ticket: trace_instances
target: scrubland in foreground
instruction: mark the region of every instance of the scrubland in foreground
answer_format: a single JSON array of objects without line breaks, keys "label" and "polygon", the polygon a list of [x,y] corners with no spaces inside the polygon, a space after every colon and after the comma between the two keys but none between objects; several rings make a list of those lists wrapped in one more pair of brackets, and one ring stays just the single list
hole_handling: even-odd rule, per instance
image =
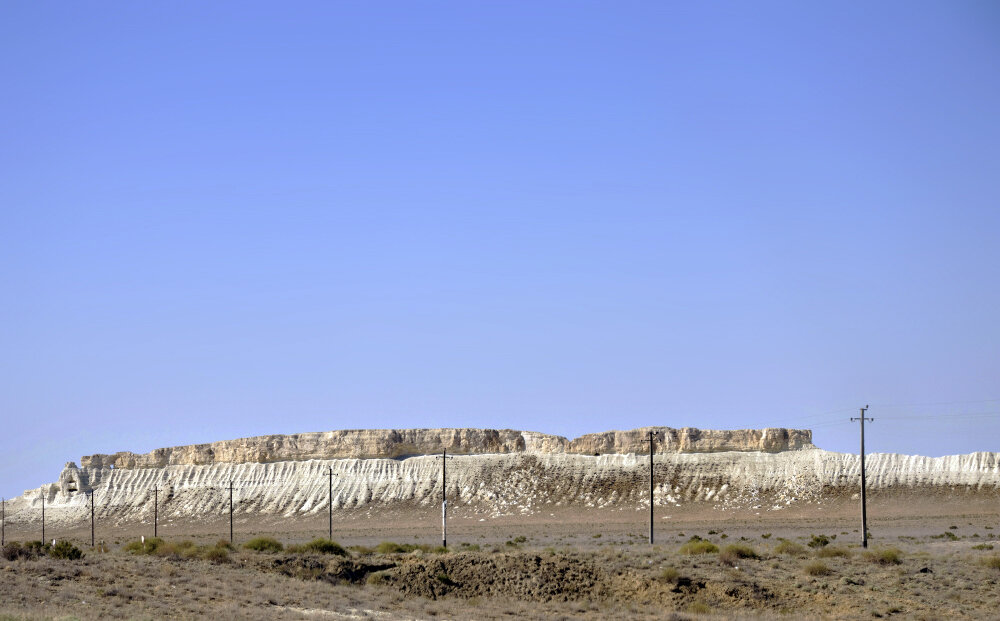
[{"label": "scrubland in foreground", "polygon": [[368,618],[395,619],[544,617],[549,618],[815,618],[848,619],[889,617],[923,619],[991,617],[1000,609],[1000,528],[994,515],[951,524],[934,522],[941,532],[899,533],[877,539],[868,551],[858,547],[856,532],[844,524],[810,532],[773,525],[764,532],[728,522],[691,524],[660,532],[656,546],[648,546],[643,532],[592,533],[586,542],[570,541],[535,528],[510,539],[456,544],[447,549],[404,541],[358,544],[345,548],[322,539],[298,543],[276,537],[256,537],[239,545],[178,539],[110,542],[95,549],[74,542],[85,553],[83,559],[53,558],[37,547],[31,552],[15,553],[11,545],[0,562],[0,618],[201,618]]}]

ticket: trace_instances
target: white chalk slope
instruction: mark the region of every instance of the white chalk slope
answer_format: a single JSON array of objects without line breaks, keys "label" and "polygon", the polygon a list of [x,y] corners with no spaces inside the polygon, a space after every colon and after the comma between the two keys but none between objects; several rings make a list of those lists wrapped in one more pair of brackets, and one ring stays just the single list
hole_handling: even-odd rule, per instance
[{"label": "white chalk slope", "polygon": [[[45,485],[7,503],[7,523],[38,521],[44,494],[47,523],[77,523],[90,517],[87,491],[93,490],[98,518],[118,523],[150,518],[155,487],[159,489],[160,519],[181,518],[214,520],[229,514],[229,483],[233,481],[235,512],[238,516],[295,516],[327,511],[330,468],[333,472],[333,505],[335,509],[374,510],[437,506],[441,499],[441,461],[434,456],[418,456],[399,459],[340,459],[231,464],[181,465],[142,469],[80,468],[68,463],[57,483]],[[522,453],[457,456],[448,462],[447,495],[455,515],[489,517],[550,511],[557,507],[589,507],[632,510],[648,504],[648,455],[624,454],[600,455]],[[849,496],[857,491],[860,468],[859,456],[812,449],[777,453],[741,452],[655,455],[655,503],[659,506],[685,506],[696,503],[719,510],[748,509],[776,512],[802,503]],[[974,453],[936,458],[891,454],[867,455],[867,472],[870,489],[1000,494],[1000,453]]]}]

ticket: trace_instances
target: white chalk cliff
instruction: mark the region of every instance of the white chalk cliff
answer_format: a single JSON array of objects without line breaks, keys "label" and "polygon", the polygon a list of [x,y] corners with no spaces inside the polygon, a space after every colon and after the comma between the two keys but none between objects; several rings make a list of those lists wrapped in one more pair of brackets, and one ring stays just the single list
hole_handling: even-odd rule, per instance
[{"label": "white chalk cliff", "polygon": [[[89,513],[88,493],[93,492],[98,516],[120,521],[145,519],[150,515],[154,488],[159,490],[160,518],[215,519],[228,513],[230,480],[234,483],[236,515],[289,516],[325,512],[329,497],[328,471],[333,470],[333,507],[338,510],[399,509],[437,505],[441,496],[441,467],[435,455],[444,450],[455,457],[448,465],[447,494],[458,515],[489,517],[536,513],[565,507],[631,509],[648,502],[648,431],[656,438],[654,503],[668,507],[704,503],[719,510],[742,509],[773,511],[834,496],[848,496],[856,492],[861,464],[858,456],[821,450],[813,446],[808,430],[774,429],[721,431],[652,427],[585,435],[573,440],[535,432],[478,429],[352,430],[251,438],[155,450],[146,454],[121,453],[83,457],[80,467],[68,462],[56,483],[45,485],[7,503],[8,523],[36,522],[44,495],[47,521],[68,523],[84,520]],[[867,457],[868,482],[872,490],[913,489],[998,493],[1000,486],[1000,453],[976,453],[936,458],[876,453]]]}]

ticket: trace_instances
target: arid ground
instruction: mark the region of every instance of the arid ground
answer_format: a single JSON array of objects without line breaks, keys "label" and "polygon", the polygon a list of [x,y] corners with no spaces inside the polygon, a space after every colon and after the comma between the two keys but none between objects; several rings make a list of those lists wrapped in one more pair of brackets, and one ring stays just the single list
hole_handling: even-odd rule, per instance
[{"label": "arid ground", "polygon": [[[860,520],[854,503],[768,513],[724,513],[708,510],[656,510],[656,545],[648,544],[647,513],[640,511],[563,511],[545,516],[450,519],[448,551],[440,550],[440,514],[433,512],[335,514],[334,537],[347,551],[309,549],[304,543],[327,534],[327,520],[236,519],[233,547],[229,547],[229,519],[197,524],[163,523],[158,526],[162,541],[141,548],[132,541],[152,534],[151,524],[97,525],[98,548],[91,548],[89,524],[45,535],[74,543],[86,555],[77,561],[10,551],[0,562],[0,618],[278,618],[301,619],[698,618],[719,619],[1000,618],[1000,507],[991,498],[940,498],[919,500],[882,496],[871,505],[869,549],[860,548]],[[283,550],[255,551],[243,545],[260,537],[277,539]],[[40,533],[7,531],[7,541],[40,539]]]}]

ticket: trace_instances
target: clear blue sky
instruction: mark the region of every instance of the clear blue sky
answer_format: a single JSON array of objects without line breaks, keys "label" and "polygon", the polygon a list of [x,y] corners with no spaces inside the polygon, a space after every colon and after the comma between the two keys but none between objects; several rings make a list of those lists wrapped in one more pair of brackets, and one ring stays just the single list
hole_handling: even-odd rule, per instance
[{"label": "clear blue sky", "polygon": [[995,2],[770,3],[532,2],[67,3],[7,1],[0,5],[0,405],[0,490],[7,496],[56,478],[63,462],[94,452],[133,450],[262,434],[350,428],[469,426],[531,429],[567,435],[655,424],[712,428],[812,426],[821,447],[855,452],[857,429],[845,419],[871,402],[870,450],[938,455],[1000,448],[1000,9]]}]

